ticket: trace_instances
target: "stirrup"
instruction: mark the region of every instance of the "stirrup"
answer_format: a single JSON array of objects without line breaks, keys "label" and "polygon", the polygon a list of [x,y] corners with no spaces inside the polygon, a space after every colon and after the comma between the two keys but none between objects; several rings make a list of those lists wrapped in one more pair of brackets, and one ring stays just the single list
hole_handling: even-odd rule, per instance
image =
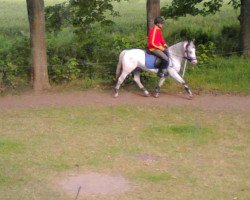
[{"label": "stirrup", "polygon": [[166,75],[162,72],[164,71],[160,71],[157,73],[158,77],[162,78]]}]

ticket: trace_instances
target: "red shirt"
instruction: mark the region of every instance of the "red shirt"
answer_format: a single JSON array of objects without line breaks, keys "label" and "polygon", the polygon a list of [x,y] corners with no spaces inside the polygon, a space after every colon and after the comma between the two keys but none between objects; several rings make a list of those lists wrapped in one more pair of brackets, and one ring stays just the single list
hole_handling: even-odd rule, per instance
[{"label": "red shirt", "polygon": [[148,39],[148,49],[151,51],[158,49],[162,51],[164,50],[167,45],[162,35],[161,29],[156,25],[152,27],[149,32]]}]

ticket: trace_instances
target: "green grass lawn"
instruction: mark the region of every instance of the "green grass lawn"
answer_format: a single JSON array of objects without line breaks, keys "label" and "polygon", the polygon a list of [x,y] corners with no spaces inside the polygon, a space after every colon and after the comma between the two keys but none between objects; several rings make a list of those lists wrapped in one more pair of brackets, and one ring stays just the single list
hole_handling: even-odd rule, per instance
[{"label": "green grass lawn", "polygon": [[[0,0],[0,27],[1,31],[6,30],[16,30],[28,32],[29,31],[28,24],[28,20],[26,2],[25,0]],[[62,0],[45,0],[45,6],[47,6],[62,2],[64,1]]]},{"label": "green grass lawn", "polygon": [[[170,40],[169,36],[173,33],[181,29],[185,28],[189,28],[193,30],[202,28],[206,32],[215,34],[221,31],[222,27],[232,25],[239,24],[237,18],[240,10],[236,11],[225,3],[225,4],[221,10],[222,11],[214,15],[210,15],[205,17],[199,16],[190,16],[182,17],[177,20],[167,18],[164,30],[164,34],[166,35],[166,39]],[[128,33],[139,28],[144,28],[146,31],[146,4],[144,0],[138,0],[136,1],[132,1],[117,3],[114,4],[114,8],[120,12],[120,17],[112,19],[117,23],[117,25],[120,29],[127,30]],[[161,0],[161,7],[167,4],[170,0]],[[175,40],[171,38],[172,42]]]},{"label": "green grass lawn", "polygon": [[[171,19],[167,19],[167,24],[165,32],[166,35],[170,34],[181,28],[187,27],[195,29],[202,27],[209,32],[219,31],[223,26],[227,25],[238,24],[237,18],[239,14],[239,11],[235,11],[229,6],[225,5],[221,12],[204,18],[200,16],[194,17],[190,17],[180,18],[177,22]],[[120,17],[116,18],[112,18],[123,31],[129,32],[138,26],[142,29],[146,29],[146,5],[145,0],[141,0],[133,1],[132,0],[114,4],[114,9],[120,12]],[[0,0],[1,7],[0,8],[0,28],[3,30],[7,30],[11,29],[23,31],[28,32],[28,21],[27,12],[26,1],[20,0]],[[58,3],[64,2],[64,0],[44,0],[45,6],[49,6]],[[161,6],[165,5],[170,1],[166,0],[161,0]]]},{"label": "green grass lawn", "polygon": [[[115,196],[98,196],[92,199],[106,200],[164,199],[247,199],[249,195],[250,178],[249,173],[249,133],[250,129],[249,122],[249,110],[242,113],[235,111],[208,111],[184,107],[174,107],[170,108],[162,107],[124,106],[113,106],[109,107],[79,107],[57,108],[26,109],[14,111],[1,111],[0,148],[0,199],[14,200],[19,199],[25,200],[36,199],[70,199],[65,196],[55,180],[62,179],[64,174],[78,170],[82,172],[96,172],[114,175],[121,175],[128,179],[136,186],[133,191]],[[139,154],[147,154],[157,156],[157,160],[148,162],[135,158]]]},{"label": "green grass lawn", "polygon": [[249,63],[250,59],[246,59],[234,56],[226,58],[218,58],[211,61],[207,64],[201,67],[198,66],[194,69],[189,71],[188,77],[191,81],[190,82],[191,86],[195,88],[196,91],[198,91],[202,88],[203,91],[213,92],[219,91],[223,93],[243,93],[250,94],[250,72]]},{"label": "green grass lawn", "polygon": [[[206,92],[217,91],[225,93],[249,93],[250,89],[249,81],[250,73],[248,65],[250,60],[237,57],[230,57],[228,58],[219,58],[214,61],[209,61],[209,64],[201,67],[201,69],[199,63],[195,69],[195,71],[189,68],[185,77],[190,85],[195,91],[204,91]],[[189,28],[193,30],[201,29],[210,35],[218,34],[224,26],[235,25],[239,23],[237,19],[239,12],[234,10],[229,6],[225,4],[221,12],[206,17],[198,16],[194,17],[190,16],[177,20],[167,19],[164,30],[164,34],[167,42],[171,45],[177,41],[174,34],[184,28]],[[22,0],[0,0],[0,52],[8,52],[15,47],[16,43],[23,36],[16,34],[23,30],[25,35],[29,35],[26,2]],[[110,18],[116,22],[114,29],[114,34],[122,37],[128,35],[136,41],[146,40],[146,34],[145,39],[138,38],[146,32],[146,5],[145,0],[129,1],[123,1],[119,3],[114,3],[114,9],[120,12],[120,17]],[[67,28],[55,35],[51,34],[47,34],[47,46],[53,50],[60,49],[65,49],[66,55],[70,45],[71,44],[75,44],[75,36],[71,28]],[[168,80],[164,87],[165,87],[166,91],[179,91],[180,87],[173,81]],[[45,5],[47,6],[62,2],[64,0],[45,0]],[[91,83],[97,81],[87,79],[79,86],[85,88]],[[149,87],[155,87],[156,81],[155,76],[152,76],[154,80],[149,83]],[[163,6],[170,1],[166,0],[161,0],[161,6]],[[14,85],[22,85],[24,81],[19,84]],[[112,64],[115,68],[116,63]],[[114,58],[110,58],[110,60],[114,60]],[[104,68],[108,66],[100,66]],[[103,62],[102,60],[97,62]],[[19,66],[23,67],[27,66]]]}]

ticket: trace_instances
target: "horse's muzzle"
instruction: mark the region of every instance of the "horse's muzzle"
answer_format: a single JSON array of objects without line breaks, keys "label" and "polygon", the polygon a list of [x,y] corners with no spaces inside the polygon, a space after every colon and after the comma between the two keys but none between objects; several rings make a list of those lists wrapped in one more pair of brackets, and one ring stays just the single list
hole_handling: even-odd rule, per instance
[{"label": "horse's muzzle", "polygon": [[194,65],[198,63],[197,59],[190,61],[192,65],[193,63]]}]

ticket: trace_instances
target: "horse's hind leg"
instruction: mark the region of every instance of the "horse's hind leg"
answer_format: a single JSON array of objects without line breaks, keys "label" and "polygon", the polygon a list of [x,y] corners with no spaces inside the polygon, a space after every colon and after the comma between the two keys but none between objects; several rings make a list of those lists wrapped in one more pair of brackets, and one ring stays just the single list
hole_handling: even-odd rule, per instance
[{"label": "horse's hind leg", "polygon": [[127,73],[123,71],[119,78],[118,79],[117,83],[114,90],[115,90],[114,98],[115,97],[116,99],[119,95],[119,90],[121,85],[124,81],[126,78],[128,74],[129,73]]},{"label": "horse's hind leg", "polygon": [[148,97],[149,96],[150,96],[149,92],[147,90],[142,84],[140,80],[140,71],[136,70],[134,73],[134,80],[142,91],[143,91],[144,95]]}]

